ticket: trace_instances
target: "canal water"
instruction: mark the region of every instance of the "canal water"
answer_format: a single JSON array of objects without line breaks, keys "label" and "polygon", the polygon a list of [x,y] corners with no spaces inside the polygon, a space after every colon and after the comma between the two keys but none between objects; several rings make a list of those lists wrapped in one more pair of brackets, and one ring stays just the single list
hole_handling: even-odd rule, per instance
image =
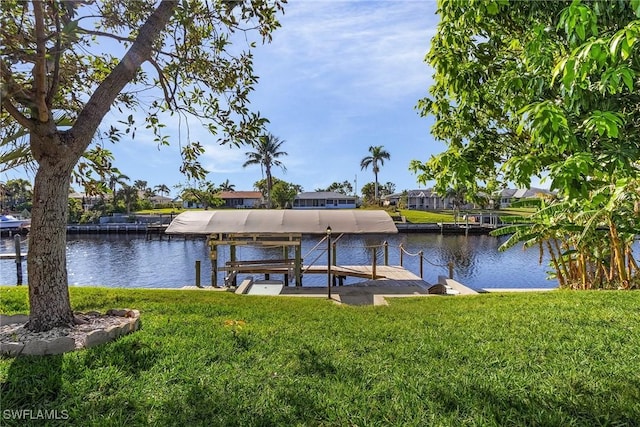
[{"label": "canal water", "polygon": [[[375,251],[378,266],[384,263],[383,241],[387,241],[389,265],[400,265],[400,244],[404,248],[403,265],[418,276],[420,271],[420,257],[408,255],[423,252],[423,280],[435,284],[439,275],[448,275],[448,261],[454,262],[454,279],[473,288],[557,288],[556,281],[546,279],[549,261],[546,255],[539,264],[540,255],[537,248],[523,250],[521,244],[501,253],[498,248],[506,239],[482,235],[401,234],[392,235],[343,236],[337,243],[337,265],[371,265]],[[68,237],[67,252],[69,284],[73,286],[142,287],[173,288],[195,284],[195,260],[201,260],[202,285],[210,284],[211,268],[205,239],[164,238],[147,241],[144,236],[130,235],[86,235]],[[326,245],[323,241],[315,250],[322,237],[305,236],[302,243],[303,264],[327,265]],[[237,259],[242,260],[283,258],[282,248],[261,248],[245,246],[237,248]],[[0,285],[12,285],[16,283],[16,269],[14,260],[0,260]],[[306,274],[303,279],[304,286],[326,286],[326,275]],[[3,237],[0,241],[0,253],[14,252],[13,239]],[[229,248],[220,245],[218,265],[222,265],[229,260]],[[223,283],[223,273],[219,273],[218,284]],[[347,283],[354,283],[360,279],[350,278]],[[26,263],[23,269],[26,283]]]}]

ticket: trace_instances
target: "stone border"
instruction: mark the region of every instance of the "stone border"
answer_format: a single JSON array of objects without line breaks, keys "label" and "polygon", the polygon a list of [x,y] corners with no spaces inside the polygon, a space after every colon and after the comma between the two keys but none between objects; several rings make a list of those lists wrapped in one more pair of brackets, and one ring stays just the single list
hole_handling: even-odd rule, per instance
[{"label": "stone border", "polygon": [[[90,318],[98,324],[94,329],[87,330],[82,328],[82,324],[76,325],[74,333],[75,338],[66,333],[51,339],[35,339],[25,342],[15,341],[6,341],[0,342],[0,354],[12,357],[23,355],[56,355],[84,348],[91,348],[114,340],[135,331],[140,328],[140,312],[136,310],[125,309],[119,310],[107,310],[105,315],[95,312],[85,313],[75,313],[75,316]],[[0,315],[0,326],[26,324],[29,319],[28,315]],[[103,325],[100,325],[100,320],[110,320]]]}]

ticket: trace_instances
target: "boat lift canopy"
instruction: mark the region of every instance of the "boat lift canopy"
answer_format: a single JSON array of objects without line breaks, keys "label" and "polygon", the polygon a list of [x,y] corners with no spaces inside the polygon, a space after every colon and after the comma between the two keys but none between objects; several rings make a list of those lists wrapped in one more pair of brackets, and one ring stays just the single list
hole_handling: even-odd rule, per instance
[{"label": "boat lift canopy", "polygon": [[[398,231],[393,221],[386,211],[379,210],[231,210],[187,211],[176,216],[166,230],[167,234],[207,235],[210,248],[211,272],[211,286],[217,286],[218,260],[217,245],[230,245],[230,261],[220,269],[231,272],[224,282],[235,281],[236,274],[241,270],[262,271],[281,271],[283,265],[292,266],[296,284],[301,285],[302,271],[301,236],[305,234],[324,235],[323,241],[329,234],[394,234]],[[283,260],[254,260],[241,262],[236,260],[236,246],[248,244],[262,246],[283,246]],[[288,248],[294,246],[295,254],[293,261],[288,258]]]},{"label": "boat lift canopy", "polygon": [[387,212],[380,210],[264,210],[257,209],[244,210],[230,210],[188,211],[176,216],[165,232],[171,234],[200,234],[207,235],[224,233],[249,234],[257,233],[284,234],[298,233],[303,234],[327,234],[327,227],[331,227],[332,233],[341,234],[394,234],[398,231],[393,221]]}]

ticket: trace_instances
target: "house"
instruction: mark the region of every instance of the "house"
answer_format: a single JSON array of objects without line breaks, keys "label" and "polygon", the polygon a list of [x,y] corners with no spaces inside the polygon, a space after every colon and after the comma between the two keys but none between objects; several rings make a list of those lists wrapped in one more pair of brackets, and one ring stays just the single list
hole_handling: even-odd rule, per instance
[{"label": "house", "polygon": [[216,196],[224,201],[223,207],[228,208],[255,208],[260,206],[262,202],[262,193],[258,191],[223,191]]},{"label": "house", "polygon": [[108,200],[112,197],[109,194],[101,196],[97,195],[87,195],[86,193],[76,192],[71,192],[68,197],[70,199],[78,200],[81,202],[83,210],[86,212],[94,208],[94,206],[100,202],[100,201],[106,199]]},{"label": "house", "polygon": [[293,209],[351,209],[356,208],[357,196],[350,196],[335,192],[304,192],[297,195],[296,196],[293,203]]},{"label": "house", "polygon": [[534,199],[544,197],[555,196],[555,193],[549,190],[545,189],[536,188],[520,189],[511,189],[507,188],[500,191],[500,208],[508,208],[514,203],[521,200],[528,199]]},{"label": "house", "polygon": [[[406,205],[407,209],[416,210],[429,210],[450,209],[454,209],[454,197],[440,196],[432,189],[422,189],[420,190],[410,190],[406,192]],[[503,189],[500,193],[500,208],[504,208],[509,207],[513,203],[520,200],[539,198],[542,196],[552,196],[556,194],[546,189],[534,188],[527,189]],[[384,206],[397,206],[404,193],[396,193],[382,197]],[[477,207],[472,203],[468,203],[459,207],[463,209],[472,209]]]},{"label": "house", "polygon": [[160,195],[154,195],[148,198],[148,199],[151,204],[152,204],[153,208],[157,208],[159,206],[166,206],[171,204],[175,201],[172,198]]},{"label": "house", "polygon": [[[416,210],[428,210],[451,209],[453,208],[453,198],[440,196],[432,189],[420,189],[416,190],[408,190],[406,193],[406,205],[407,209]],[[395,193],[393,194],[382,197],[383,205],[388,206],[397,206],[404,194],[405,193]]]}]

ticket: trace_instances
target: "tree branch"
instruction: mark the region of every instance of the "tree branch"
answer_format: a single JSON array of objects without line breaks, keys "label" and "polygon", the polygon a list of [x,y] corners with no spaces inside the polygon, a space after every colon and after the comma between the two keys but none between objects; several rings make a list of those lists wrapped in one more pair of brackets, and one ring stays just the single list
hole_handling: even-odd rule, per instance
[{"label": "tree branch", "polygon": [[[93,136],[102,120],[121,91],[135,76],[142,63],[150,59],[152,50],[153,44],[166,26],[177,5],[177,0],[163,0],[158,7],[140,29],[138,36],[132,45],[119,63],[97,88],[79,115],[75,125],[70,131],[71,137],[79,137],[83,135]],[[83,152],[89,142],[82,142],[83,147],[76,147]]]},{"label": "tree branch", "polygon": [[2,82],[0,96],[3,100],[6,98],[12,98],[22,105],[29,108],[33,108],[34,104],[34,100],[31,93],[27,93],[21,85],[16,83],[10,70],[4,61],[0,61],[0,73],[2,77]]},{"label": "tree branch", "polygon": [[105,37],[113,39],[119,41],[124,42],[135,43],[136,39],[126,37],[118,36],[118,35],[100,31],[85,29],[87,28],[78,27],[78,31],[84,34],[96,36],[101,37]]},{"label": "tree branch", "polygon": [[44,24],[43,8],[43,2],[37,0],[33,0],[34,15],[36,39],[36,61],[33,71],[35,95],[35,105],[37,112],[37,117],[39,121],[44,123],[48,121],[49,117],[48,107],[46,103],[47,89],[46,60],[46,40]]},{"label": "tree branch", "polygon": [[[82,27],[78,27],[79,32],[84,34],[96,36],[110,38],[122,42],[134,43],[136,39],[132,38],[124,37],[109,33],[95,30],[90,30]],[[173,53],[160,50],[158,53],[177,59],[183,59],[180,56]]]},{"label": "tree branch", "polygon": [[167,85],[168,81],[164,75],[162,68],[160,66],[154,59],[150,58],[149,62],[156,70],[158,74],[159,82],[164,94],[165,100],[167,103],[167,105],[172,105],[173,102],[174,107],[177,107],[176,103],[172,96],[169,92]]},{"label": "tree branch", "polygon": [[54,66],[54,70],[49,89],[46,97],[46,101],[47,105],[51,105],[54,96],[58,88],[60,76],[60,63],[62,51],[61,32],[61,26],[60,17],[56,7],[54,5],[53,9],[53,13],[55,18],[56,30],[55,55]]},{"label": "tree branch", "polygon": [[32,121],[24,115],[13,105],[8,97],[2,96],[2,106],[20,125],[24,127],[30,131],[34,130],[35,127]]}]

